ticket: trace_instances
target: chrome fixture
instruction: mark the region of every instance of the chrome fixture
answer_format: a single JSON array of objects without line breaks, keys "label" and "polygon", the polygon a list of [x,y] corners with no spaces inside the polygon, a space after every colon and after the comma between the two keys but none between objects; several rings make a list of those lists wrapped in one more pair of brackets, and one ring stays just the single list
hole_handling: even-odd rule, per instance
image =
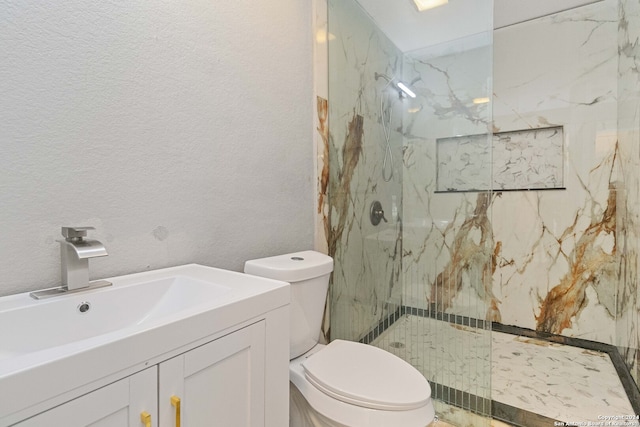
[{"label": "chrome fixture", "polygon": [[[407,85],[395,78],[382,73],[374,72],[375,81],[381,78],[387,82],[381,93],[380,100],[380,121],[383,129],[385,145],[385,150],[382,168],[382,177],[385,182],[390,182],[393,177],[393,166],[394,160],[390,142],[391,134],[391,120],[393,108],[392,98],[383,96],[385,91],[389,86],[398,91],[399,100],[407,97],[416,98],[415,92]],[[385,98],[387,98],[387,106],[385,109]]]},{"label": "chrome fixture", "polygon": [[81,314],[85,314],[86,313],[90,310],[91,306],[91,304],[90,303],[85,301],[85,302],[80,303],[77,307],[78,312]]},{"label": "chrome fixture", "polygon": [[394,77],[392,78],[385,74],[374,72],[374,76],[377,81],[380,78],[382,78],[388,82],[388,86],[389,84],[393,84],[399,90],[399,94],[401,98],[404,96],[408,96],[412,98],[416,98],[415,92],[406,84],[398,80]]},{"label": "chrome fixture", "polygon": [[385,223],[388,222],[384,215],[384,211],[383,211],[381,203],[378,201],[374,201],[370,207],[370,220],[373,226],[377,226],[383,219]]},{"label": "chrome fixture", "polygon": [[62,227],[62,234],[65,240],[59,240],[61,247],[61,263],[62,285],[71,290],[88,287],[89,285],[89,273],[88,262],[90,258],[107,256],[108,254],[103,244],[96,240],[85,239],[88,230],[95,230],[95,227]]},{"label": "chrome fixture", "polygon": [[94,227],[62,227],[62,235],[65,239],[59,240],[61,252],[61,270],[62,286],[54,288],[34,292],[29,295],[36,299],[40,299],[73,292],[103,287],[112,285],[106,281],[89,282],[89,267],[88,262],[90,258],[100,257],[108,255],[106,249],[102,243],[96,240],[89,239],[85,239],[88,230],[94,230]]}]

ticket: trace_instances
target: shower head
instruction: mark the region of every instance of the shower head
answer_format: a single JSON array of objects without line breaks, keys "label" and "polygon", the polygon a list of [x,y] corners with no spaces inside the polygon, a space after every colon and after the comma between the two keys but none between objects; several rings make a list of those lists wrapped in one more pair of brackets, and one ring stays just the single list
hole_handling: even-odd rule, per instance
[{"label": "shower head", "polygon": [[392,80],[392,78],[391,78],[385,74],[380,74],[382,73],[374,72],[375,80],[379,80],[377,79],[381,78],[385,79],[387,82],[391,82]]},{"label": "shower head", "polygon": [[399,90],[401,95],[407,95],[411,97],[411,98],[415,98],[416,96],[415,92],[407,85],[402,82],[388,76],[388,75],[375,72],[374,74],[375,80],[382,78],[388,82],[387,86],[392,83]]}]

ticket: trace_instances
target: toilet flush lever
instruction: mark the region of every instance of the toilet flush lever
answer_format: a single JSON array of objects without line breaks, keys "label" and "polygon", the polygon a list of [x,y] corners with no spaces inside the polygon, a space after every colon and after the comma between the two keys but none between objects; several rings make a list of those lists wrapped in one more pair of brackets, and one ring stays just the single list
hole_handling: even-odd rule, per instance
[{"label": "toilet flush lever", "polygon": [[373,226],[377,226],[383,219],[385,223],[388,222],[384,215],[384,211],[383,211],[381,203],[378,201],[374,201],[370,207],[370,220]]}]

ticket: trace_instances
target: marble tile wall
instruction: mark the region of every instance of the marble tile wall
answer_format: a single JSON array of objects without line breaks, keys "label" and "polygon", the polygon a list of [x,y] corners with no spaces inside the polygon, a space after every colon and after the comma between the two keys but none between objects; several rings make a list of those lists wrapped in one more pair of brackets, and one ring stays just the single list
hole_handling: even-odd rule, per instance
[{"label": "marble tile wall", "polygon": [[[324,212],[327,220],[327,252],[336,259],[331,288],[330,328],[324,332],[331,338],[358,340],[396,309],[401,297],[400,264],[401,234],[400,221],[402,201],[401,182],[402,169],[401,162],[403,101],[385,78],[376,78],[376,72],[391,77],[402,75],[402,54],[373,23],[354,0],[328,0],[329,71],[328,136],[329,176],[327,191],[329,198]],[[387,222],[374,227],[369,220],[370,205],[376,200],[381,201]],[[385,129],[389,135],[387,144]]]},{"label": "marble tile wall", "polygon": [[[424,307],[433,302],[446,311],[549,332],[612,343],[616,335],[616,286],[620,278],[621,252],[617,240],[623,216],[618,201],[625,190],[621,170],[621,153],[617,143],[617,0],[605,1],[494,31],[492,71],[488,46],[431,58],[416,57],[408,71],[417,75],[420,94],[418,113],[406,118],[404,160],[404,226],[403,265],[406,303]],[[565,145],[564,190],[448,194],[434,194],[436,166],[434,147],[436,138],[483,133],[490,125],[495,133],[563,125]],[[488,104],[477,104],[472,101],[493,92],[493,119]]]},{"label": "marble tile wall", "polygon": [[622,187],[617,132],[616,76],[617,72],[617,2],[613,0],[604,1],[495,31],[494,106],[494,130],[503,131],[563,125],[566,152],[565,190],[551,191],[496,193],[493,200],[493,223],[496,242],[502,242],[496,253],[496,271],[493,277],[493,293],[500,302],[498,306],[503,323],[613,344],[615,334],[615,288],[619,279],[620,251],[617,245],[618,217],[617,207],[618,189]]}]

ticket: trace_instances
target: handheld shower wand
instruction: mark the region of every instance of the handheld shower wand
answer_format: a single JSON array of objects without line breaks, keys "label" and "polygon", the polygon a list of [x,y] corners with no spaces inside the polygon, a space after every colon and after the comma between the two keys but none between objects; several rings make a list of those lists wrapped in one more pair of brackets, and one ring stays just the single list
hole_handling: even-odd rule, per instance
[{"label": "handheld shower wand", "polygon": [[[384,90],[392,84],[392,79],[384,74],[380,74],[376,72],[374,75],[376,80],[382,78],[387,81],[386,85],[381,92],[380,101],[380,116],[385,142],[385,149],[382,168],[382,177],[385,182],[390,182],[393,177],[393,155],[390,143],[392,107],[392,103],[389,103],[388,124],[385,120],[384,95]],[[387,174],[388,165],[390,165],[389,171]]]},{"label": "handheld shower wand", "polygon": [[[385,141],[385,151],[382,168],[382,177],[385,182],[389,182],[393,177],[393,155],[390,143],[391,131],[391,126],[392,106],[390,102],[388,109],[388,119],[385,121],[384,96],[380,96],[380,115]],[[388,75],[375,72],[374,74],[375,80],[382,79],[386,80],[387,83],[383,89],[382,92],[388,87],[392,85],[397,89],[400,97],[401,98],[406,95],[415,98],[416,96],[414,92],[406,85],[394,78],[389,77]]]}]

